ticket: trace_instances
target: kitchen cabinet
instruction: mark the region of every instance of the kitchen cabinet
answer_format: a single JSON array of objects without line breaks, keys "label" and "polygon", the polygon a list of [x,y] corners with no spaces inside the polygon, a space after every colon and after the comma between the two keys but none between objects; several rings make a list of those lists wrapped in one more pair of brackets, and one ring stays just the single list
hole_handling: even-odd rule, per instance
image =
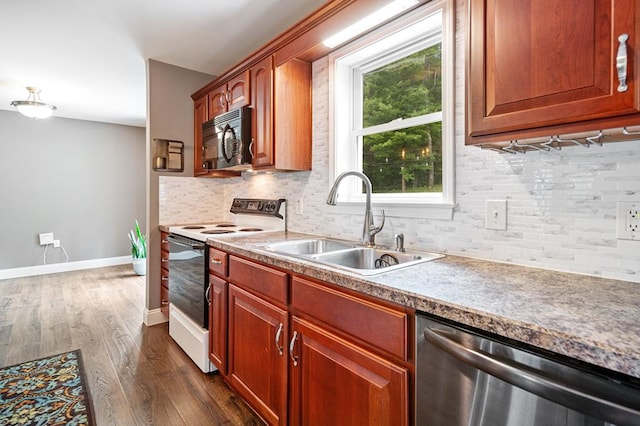
[{"label": "kitchen cabinet", "polygon": [[228,378],[231,385],[269,424],[286,424],[287,406],[287,360],[285,348],[288,337],[288,317],[286,305],[288,297],[288,274],[234,256],[229,257],[229,313]]},{"label": "kitchen cabinet", "polygon": [[227,353],[228,331],[227,323],[228,295],[228,284],[227,280],[228,272],[228,255],[222,251],[211,248],[209,250],[209,286],[208,293],[209,314],[209,359],[215,366],[222,375],[227,375]]},{"label": "kitchen cabinet", "polygon": [[[468,1],[467,102],[467,144],[472,144],[606,129],[640,124],[640,85],[638,81],[640,34],[639,30],[640,2],[633,0],[558,0],[550,1],[530,0],[524,3],[502,0]],[[625,45],[626,49],[626,89],[622,88],[616,66],[618,55],[624,58]],[[620,43],[619,38],[625,34],[629,37],[626,43]]]},{"label": "kitchen cabinet", "polygon": [[228,281],[228,382],[269,424],[384,424],[405,425],[411,422],[410,386],[413,368],[412,314],[404,309],[362,298],[355,294],[346,292],[245,259],[230,254]]},{"label": "kitchen cabinet", "polygon": [[219,86],[214,88],[209,92],[208,97],[209,106],[208,115],[212,119],[225,112],[250,104],[250,84],[249,71],[247,70]]},{"label": "kitchen cabinet", "polygon": [[327,424],[372,424],[409,425],[410,399],[409,385],[410,373],[408,330],[411,317],[405,312],[380,305],[302,278],[293,278],[291,294],[292,322],[290,352],[290,425]]},{"label": "kitchen cabinet", "polygon": [[161,279],[161,305],[160,309],[163,314],[169,316],[169,291],[168,287],[169,283],[169,251],[168,232],[160,232],[161,240],[161,271],[160,275]]},{"label": "kitchen cabinet", "polygon": [[251,95],[253,111],[253,140],[252,149],[254,169],[299,170],[311,170],[311,63],[299,60],[291,60],[275,68],[272,56],[268,56],[252,67],[250,71],[251,79]]},{"label": "kitchen cabinet", "polygon": [[208,172],[204,166],[204,153],[202,129],[202,124],[207,121],[209,116],[208,111],[209,100],[207,94],[194,101],[194,176],[204,175]]}]

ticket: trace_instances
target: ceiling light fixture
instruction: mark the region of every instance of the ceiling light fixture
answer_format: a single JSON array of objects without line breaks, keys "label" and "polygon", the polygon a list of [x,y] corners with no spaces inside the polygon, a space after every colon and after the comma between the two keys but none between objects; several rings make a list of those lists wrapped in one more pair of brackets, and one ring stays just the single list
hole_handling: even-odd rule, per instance
[{"label": "ceiling light fixture", "polygon": [[56,106],[41,102],[39,95],[40,91],[36,88],[32,87],[27,87],[29,94],[27,99],[22,101],[15,101],[11,102],[12,106],[16,107],[18,111],[25,116],[36,119],[41,118],[46,118],[52,115],[57,108]]},{"label": "ceiling light fixture", "polygon": [[414,5],[418,3],[418,0],[394,0],[376,11],[323,41],[324,45],[330,48],[333,48],[350,39],[368,30],[390,18],[395,16]]}]

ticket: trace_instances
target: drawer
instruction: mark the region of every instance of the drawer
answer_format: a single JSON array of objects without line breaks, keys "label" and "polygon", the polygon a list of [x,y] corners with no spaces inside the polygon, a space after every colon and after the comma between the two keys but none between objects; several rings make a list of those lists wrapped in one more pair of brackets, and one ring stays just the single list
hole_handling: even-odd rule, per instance
[{"label": "drawer", "polygon": [[162,287],[161,285],[161,312],[168,316],[169,313],[169,292],[168,288],[163,285]]},{"label": "drawer", "polygon": [[163,267],[162,269],[161,267],[161,285],[168,288],[169,284],[169,271]]},{"label": "drawer", "polygon": [[161,250],[165,252],[169,253],[169,243],[167,239],[168,233],[162,232],[161,233]]},{"label": "drawer", "polygon": [[378,348],[385,352],[404,360],[408,360],[408,349],[409,317],[407,313],[389,308],[324,286],[307,280],[295,277],[292,282],[291,307],[301,314],[305,314],[314,318],[329,326]]},{"label": "drawer", "polygon": [[169,266],[169,253],[168,249],[166,252],[163,248],[163,250],[161,250],[161,267],[168,270]]},{"label": "drawer", "polygon": [[288,293],[287,289],[288,277],[286,273],[249,261],[231,255],[229,262],[229,280],[247,289],[251,290],[276,302],[286,304]]},{"label": "drawer", "polygon": [[209,271],[221,277],[227,277],[228,273],[228,254],[223,251],[209,247]]}]

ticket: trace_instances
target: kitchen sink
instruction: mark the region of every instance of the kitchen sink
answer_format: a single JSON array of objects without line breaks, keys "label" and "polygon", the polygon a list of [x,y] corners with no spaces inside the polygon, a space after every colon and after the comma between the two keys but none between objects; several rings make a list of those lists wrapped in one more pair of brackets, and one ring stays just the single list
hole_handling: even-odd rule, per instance
[{"label": "kitchen sink", "polygon": [[297,257],[329,266],[353,272],[362,275],[374,275],[437,259],[445,255],[422,252],[401,252],[386,248],[372,247],[365,247],[352,243],[319,238],[313,239],[277,242],[264,246],[266,250],[281,254]]},{"label": "kitchen sink", "polygon": [[288,241],[270,244],[265,247],[267,250],[290,255],[299,256],[313,255],[347,249],[355,247],[355,244],[326,239],[308,239],[306,240],[302,240]]},{"label": "kitchen sink", "polygon": [[353,271],[363,275],[372,275],[409,266],[443,257],[443,255],[431,253],[421,253],[399,252],[394,250],[386,249],[361,247],[351,249],[321,254],[311,256],[313,260],[333,266]]}]

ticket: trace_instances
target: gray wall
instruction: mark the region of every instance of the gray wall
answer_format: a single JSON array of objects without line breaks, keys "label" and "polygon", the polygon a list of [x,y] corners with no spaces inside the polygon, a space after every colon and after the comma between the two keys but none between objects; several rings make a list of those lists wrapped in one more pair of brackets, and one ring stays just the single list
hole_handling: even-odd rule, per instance
[{"label": "gray wall", "polygon": [[[190,95],[214,79],[214,76],[175,66],[149,59],[147,63],[147,91],[148,95],[147,116],[147,155],[146,159],[148,188],[147,198],[147,232],[149,236],[149,247],[147,269],[147,285],[146,306],[148,310],[160,308],[160,233],[158,229],[159,223],[159,175],[184,176],[193,176],[193,102]],[[160,173],[152,170],[152,142],[154,138],[183,141],[185,145],[184,160],[184,173]]]},{"label": "gray wall", "polygon": [[[127,235],[136,218],[145,226],[145,128],[134,127],[54,117],[43,120],[33,120],[11,111],[0,110],[0,223],[2,227],[0,242],[0,270],[43,264],[43,249],[38,242],[38,233],[53,232],[68,254],[69,262],[123,256],[130,253],[130,244]],[[47,264],[66,260],[61,249],[47,249]]]}]

